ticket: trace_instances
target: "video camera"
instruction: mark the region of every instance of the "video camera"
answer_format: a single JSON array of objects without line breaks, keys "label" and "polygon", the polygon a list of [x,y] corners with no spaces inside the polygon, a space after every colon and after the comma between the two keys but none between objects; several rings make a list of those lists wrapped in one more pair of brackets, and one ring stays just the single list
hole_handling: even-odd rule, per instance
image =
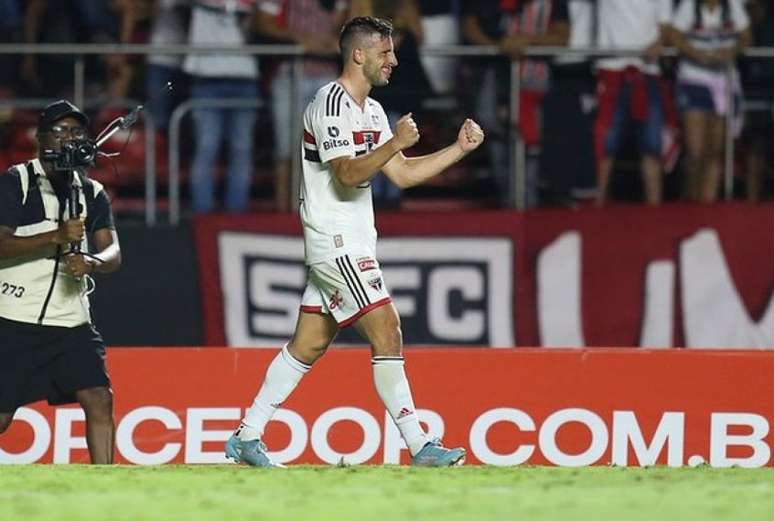
[{"label": "video camera", "polygon": [[91,167],[95,165],[98,151],[96,140],[84,139],[79,140],[69,141],[63,143],[59,151],[49,150],[44,150],[43,154],[43,159],[53,165],[54,170],[59,171],[70,171],[83,168]]}]

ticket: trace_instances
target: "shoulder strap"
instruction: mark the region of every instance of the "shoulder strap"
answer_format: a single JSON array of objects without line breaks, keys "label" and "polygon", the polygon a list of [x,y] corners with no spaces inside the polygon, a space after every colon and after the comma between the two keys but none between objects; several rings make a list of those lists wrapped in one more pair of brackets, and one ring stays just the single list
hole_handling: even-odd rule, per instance
[{"label": "shoulder strap", "polygon": [[26,204],[27,196],[28,198],[29,188],[35,181],[36,174],[31,162],[27,162],[23,171],[19,166],[18,169],[21,184],[22,194],[22,206]]},{"label": "shoulder strap", "polygon": [[95,188],[94,182],[90,180],[85,180],[82,184],[84,196],[85,196],[85,201],[88,208],[93,205],[97,192]]}]

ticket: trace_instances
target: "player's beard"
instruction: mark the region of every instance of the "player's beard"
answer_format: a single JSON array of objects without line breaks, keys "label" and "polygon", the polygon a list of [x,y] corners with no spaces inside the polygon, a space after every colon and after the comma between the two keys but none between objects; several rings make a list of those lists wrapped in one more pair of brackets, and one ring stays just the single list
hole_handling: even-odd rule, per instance
[{"label": "player's beard", "polygon": [[367,62],[364,67],[363,71],[366,78],[372,86],[379,87],[387,85],[389,82],[389,76],[385,78],[382,75],[382,68],[380,64],[374,63],[369,63]]}]

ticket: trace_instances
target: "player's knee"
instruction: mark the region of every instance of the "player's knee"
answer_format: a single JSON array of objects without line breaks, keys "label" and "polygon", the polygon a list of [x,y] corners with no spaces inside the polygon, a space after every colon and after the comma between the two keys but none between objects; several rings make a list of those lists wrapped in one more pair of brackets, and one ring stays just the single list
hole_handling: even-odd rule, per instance
[{"label": "player's knee", "polygon": [[110,389],[106,387],[97,387],[93,388],[80,390],[75,394],[77,399],[87,416],[96,417],[112,417],[113,405],[113,395]]},{"label": "player's knee", "polygon": [[0,434],[4,433],[8,429],[12,422],[14,413],[0,413]]},{"label": "player's knee", "polygon": [[292,341],[288,344],[288,352],[295,358],[304,364],[311,365],[317,360],[324,355],[328,348],[329,344],[327,341],[307,342],[303,343],[303,344]]}]

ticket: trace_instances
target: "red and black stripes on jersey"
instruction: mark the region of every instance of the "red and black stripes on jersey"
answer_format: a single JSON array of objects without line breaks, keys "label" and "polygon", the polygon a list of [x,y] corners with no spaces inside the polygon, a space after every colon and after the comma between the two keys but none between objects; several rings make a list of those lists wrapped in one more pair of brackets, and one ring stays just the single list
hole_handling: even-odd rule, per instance
[{"label": "red and black stripes on jersey", "polygon": [[345,92],[343,88],[338,83],[334,83],[327,96],[326,101],[326,111],[325,115],[329,117],[332,116],[341,116],[341,100]]},{"label": "red and black stripes on jersey", "polygon": [[303,135],[304,159],[310,161],[320,163],[321,160],[317,146],[314,136],[305,129],[304,128]]}]

